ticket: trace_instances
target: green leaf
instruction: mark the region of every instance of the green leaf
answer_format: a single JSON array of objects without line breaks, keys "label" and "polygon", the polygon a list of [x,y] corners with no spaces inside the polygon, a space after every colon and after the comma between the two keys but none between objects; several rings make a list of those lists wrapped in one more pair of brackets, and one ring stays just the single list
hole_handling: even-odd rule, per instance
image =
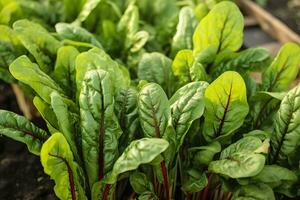
[{"label": "green leaf", "polygon": [[158,84],[154,83],[149,83],[144,85],[140,91],[138,97],[138,110],[140,122],[145,137],[151,137],[163,138],[165,135],[168,126],[171,122],[171,114],[170,105],[167,97],[162,88]]},{"label": "green leaf", "polygon": [[275,200],[275,198],[273,190],[267,185],[262,183],[257,183],[259,184],[242,186],[233,194],[232,200]]},{"label": "green leaf", "polygon": [[162,86],[165,92],[166,91],[169,95],[171,88],[172,73],[171,70],[171,60],[167,57],[160,53],[144,53],[138,65],[138,71],[137,73],[139,80],[147,80],[147,81],[156,83]]},{"label": "green leaf", "polygon": [[71,46],[64,46],[59,49],[57,53],[57,57],[54,71],[52,75],[53,79],[60,85],[65,92],[71,99],[75,99],[76,92],[75,61],[76,58],[79,53],[77,49]]},{"label": "green leaf", "polygon": [[191,50],[183,50],[179,51],[174,59],[172,66],[172,68],[174,75],[178,80],[179,81],[179,85],[184,85],[190,82],[195,81],[203,81],[207,79],[207,75],[205,71],[204,66],[194,58],[193,53]]},{"label": "green leaf", "polygon": [[192,39],[195,27],[196,27],[198,22],[194,13],[191,7],[184,7],[180,9],[179,17],[179,21],[177,25],[177,29],[172,41],[172,55],[176,55],[177,52],[183,49],[192,49]]},{"label": "green leaf", "polygon": [[193,37],[194,53],[197,54],[203,51],[208,48],[212,48],[214,55],[225,51],[229,51],[233,52],[238,50],[241,46],[243,41],[243,27],[244,25],[243,16],[236,5],[231,2],[225,1],[218,4],[210,11],[206,17],[201,20],[194,33]]},{"label": "green leaf", "polygon": [[[202,166],[208,166],[211,161],[213,161],[214,156],[218,153],[221,152],[221,145],[220,143],[216,141],[211,143],[206,146],[195,147],[189,148],[189,152],[193,157],[194,155],[193,161],[193,165],[201,167]],[[196,150],[196,154],[195,152]]]},{"label": "green leaf", "polygon": [[279,187],[283,184],[293,183],[297,181],[297,177],[296,174],[292,171],[286,168],[276,165],[265,165],[263,169],[259,174],[254,177],[252,177],[252,180],[256,182],[264,183],[268,185],[273,188],[278,187]]},{"label": "green leaf", "polygon": [[194,82],[188,84],[181,88],[174,94],[170,100],[171,109],[172,117],[172,123],[176,133],[176,138],[180,146],[181,146],[184,140],[185,136],[189,129],[193,121],[200,118],[204,112],[205,105],[204,98],[204,93],[209,83],[203,82]]},{"label": "green leaf", "polygon": [[146,192],[142,194],[138,197],[138,200],[159,200],[159,199],[156,195],[155,193],[151,192]]},{"label": "green leaf", "polygon": [[74,116],[77,114],[73,113],[70,107],[72,106],[65,102],[67,101],[56,92],[52,92],[50,96],[51,98],[51,106],[56,116],[57,121],[59,129],[64,136],[70,146],[71,149],[76,160],[76,161],[80,162],[81,161],[79,152],[77,148],[77,146],[76,139],[81,137],[76,134],[78,134],[77,129],[75,122],[79,122],[79,116]]},{"label": "green leaf", "polygon": [[123,88],[119,90],[116,94],[115,99],[115,112],[117,117],[119,121],[120,126],[123,132],[123,133],[120,139],[120,143],[122,146],[122,148],[118,148],[123,152],[124,148],[128,146],[133,139],[139,125],[138,112],[137,103],[137,99],[138,93],[136,89],[132,87],[126,87],[128,88]]},{"label": "green leaf", "polygon": [[83,158],[84,158],[85,166],[89,179],[90,187],[92,187],[94,183],[103,179],[104,175],[108,173],[112,168],[114,163],[118,156],[118,140],[122,133],[114,112],[113,86],[110,77],[109,73],[102,70],[91,70],[86,73],[80,94],[79,102],[80,108],[81,125]]},{"label": "green leaf", "polygon": [[296,148],[300,145],[300,133],[299,135],[300,127],[300,106],[299,108],[300,102],[300,86],[295,87],[295,88],[288,92],[284,99],[282,101],[276,117],[275,116],[274,124],[275,130],[271,138],[271,163],[279,163],[284,162],[291,156],[296,152]]},{"label": "green leaf", "polygon": [[51,100],[50,99],[50,95],[53,91],[57,91],[58,93],[64,97],[66,97],[65,93],[64,92],[54,81],[35,64],[31,62],[27,56],[23,55],[18,58],[10,65],[9,69],[12,75],[18,80],[30,86],[43,100],[49,104],[50,104]]},{"label": "green leaf", "polygon": [[45,121],[50,132],[51,133],[59,132],[58,131],[59,128],[55,113],[54,112],[50,104],[46,103],[44,100],[37,96],[35,96],[33,100],[33,103],[36,108],[41,116]]},{"label": "green leaf", "polygon": [[212,161],[209,165],[209,171],[231,177],[232,178],[240,178],[251,177],[256,175],[263,169],[265,162],[265,156],[259,153],[268,153],[266,152],[261,152],[262,146],[263,148],[265,144],[261,142],[261,140],[255,137],[249,136],[239,140],[235,143],[232,144],[221,152],[220,160]]},{"label": "green leaf", "polygon": [[114,85],[115,89],[125,87],[129,85],[130,83],[130,78],[124,74],[118,63],[111,59],[109,55],[104,52],[103,50],[95,48],[94,48],[86,52],[84,52],[78,55],[76,59],[76,74],[77,92],[79,93],[81,89],[82,82],[87,71],[95,69],[99,69],[104,70],[110,73],[110,76]]},{"label": "green leaf", "polygon": [[82,9],[77,18],[74,22],[75,24],[79,24],[79,25],[86,20],[91,13],[97,6],[101,1],[102,0],[86,0],[84,5],[83,5]]},{"label": "green leaf", "polygon": [[115,163],[112,170],[111,174],[107,177],[107,183],[112,184],[117,182],[118,175],[125,172],[137,169],[141,164],[145,164],[149,163],[168,148],[169,144],[166,140],[157,138],[144,138],[142,139],[133,141],[125,150]]},{"label": "green leaf", "polygon": [[144,173],[136,171],[131,174],[129,179],[130,183],[131,186],[136,193],[141,194],[145,192],[153,192],[154,190],[152,183],[148,179],[148,177]]},{"label": "green leaf", "polygon": [[270,66],[264,72],[262,76],[262,84],[261,89],[270,92],[274,91],[275,92],[281,92],[282,90],[286,90],[291,83],[296,77],[298,73],[299,69],[300,57],[300,46],[294,43],[286,43],[280,50],[278,54]]},{"label": "green leaf", "polygon": [[92,33],[89,32],[85,29],[79,26],[77,26],[73,24],[61,23],[59,23],[55,25],[56,32],[62,37],[62,38],[74,41],[85,43],[89,43],[92,45],[101,49],[103,48],[101,44]]},{"label": "green leaf", "polygon": [[225,139],[233,134],[243,123],[244,119],[248,113],[249,109],[247,101],[246,91],[246,87],[243,78],[236,72],[229,71],[224,73],[208,86],[205,92],[205,100],[206,110],[204,114],[205,119],[203,133],[205,139],[209,142],[216,139]]},{"label": "green leaf", "polygon": [[262,48],[250,48],[243,51],[236,53],[231,53],[228,59],[226,59],[226,58],[219,63],[215,64],[214,65],[211,69],[211,73],[213,77],[217,77],[218,76],[224,72],[230,70],[241,72],[243,72],[261,68],[263,68],[269,59],[270,57],[269,53],[266,49]]},{"label": "green leaf", "polygon": [[207,178],[205,174],[206,173],[199,173],[198,171],[194,170],[188,170],[187,173],[189,176],[188,180],[186,180],[183,184],[181,188],[184,192],[191,193],[199,192],[205,188],[207,186],[208,182]]},{"label": "green leaf", "polygon": [[15,114],[15,113],[3,110],[0,110],[0,135],[3,135],[11,138],[18,141],[26,144],[30,152],[34,154],[39,155],[43,142],[45,142],[49,136],[47,132],[39,128],[29,121],[29,120],[22,116]]},{"label": "green leaf", "polygon": [[41,162],[44,168],[45,173],[47,173],[54,180],[56,184],[54,188],[55,194],[61,199],[80,199],[84,200],[87,199],[84,192],[84,189],[81,184],[80,171],[78,164],[74,161],[72,153],[68,144],[64,136],[60,133],[55,133],[46,141],[42,148],[41,153]]},{"label": "green leaf", "polygon": [[17,33],[18,37],[21,41],[24,46],[33,56],[42,70],[47,73],[53,69],[53,61],[56,55],[57,50],[61,47],[60,42],[53,37],[48,31],[38,24],[25,19],[17,21],[13,25],[13,30]]}]

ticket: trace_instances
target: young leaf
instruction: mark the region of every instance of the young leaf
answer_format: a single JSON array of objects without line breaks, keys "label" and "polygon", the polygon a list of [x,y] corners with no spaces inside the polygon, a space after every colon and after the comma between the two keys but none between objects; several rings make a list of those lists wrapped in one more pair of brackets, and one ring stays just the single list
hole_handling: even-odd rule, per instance
[{"label": "young leaf", "polygon": [[77,18],[73,23],[77,24],[81,25],[80,24],[86,20],[91,13],[97,6],[101,1],[102,0],[86,0],[84,5],[83,5],[82,9]]},{"label": "young leaf", "polygon": [[248,113],[249,109],[247,101],[246,91],[246,87],[243,78],[236,72],[229,71],[224,73],[208,86],[205,92],[205,98],[206,110],[204,114],[205,119],[203,133],[205,139],[209,142],[215,139],[219,140],[220,139],[229,137],[232,134],[242,125],[244,119]]},{"label": "young leaf", "polygon": [[80,108],[81,125],[83,158],[84,158],[85,166],[89,179],[90,187],[92,187],[95,182],[102,180],[105,174],[109,172],[118,156],[118,140],[122,133],[115,115],[114,112],[113,86],[108,72],[101,70],[91,70],[86,73],[85,79],[84,78],[79,100]]},{"label": "young leaf", "polygon": [[119,90],[116,94],[115,99],[115,112],[119,121],[120,126],[123,132],[123,133],[120,139],[120,143],[122,148],[118,148],[122,150],[128,146],[133,139],[137,129],[139,125],[138,113],[137,104],[137,96],[138,94],[136,89],[132,87],[126,87],[128,88],[123,88]]},{"label": "young leaf", "polygon": [[299,69],[300,57],[300,46],[294,43],[286,43],[280,50],[278,54],[272,63],[263,74],[262,77],[262,90],[270,92],[281,92],[282,90],[286,90],[291,83],[296,77],[298,73]]},{"label": "young leaf", "polygon": [[149,137],[164,138],[167,128],[170,123],[171,118],[171,114],[170,105],[167,97],[162,88],[158,84],[154,83],[149,83],[144,86],[140,91],[138,97],[138,110],[140,122],[145,137]]},{"label": "young leaf", "polygon": [[172,78],[171,65],[171,60],[167,57],[160,53],[147,53],[145,54],[144,54],[140,62],[139,62],[137,75],[138,75],[139,80],[145,80],[159,84],[168,94],[171,92],[171,82]]},{"label": "young leaf", "polygon": [[26,144],[30,152],[39,156],[42,145],[47,139],[50,135],[45,131],[39,128],[29,121],[29,120],[22,116],[15,114],[15,113],[3,110],[0,110],[0,135],[4,135],[18,141]]},{"label": "young leaf", "polygon": [[55,56],[57,51],[61,46],[60,42],[53,37],[48,31],[38,24],[24,19],[18,21],[13,24],[13,29],[17,34],[22,43],[28,51],[32,54],[42,70],[48,74],[53,68],[53,59]]},{"label": "young leaf", "polygon": [[179,17],[179,21],[177,25],[177,29],[176,33],[173,38],[172,45],[172,55],[176,55],[176,54],[179,50],[186,49],[192,49],[192,39],[194,31],[195,28],[198,22],[197,23],[196,17],[191,7],[184,7],[180,10]]},{"label": "young leaf", "polygon": [[131,144],[126,148],[124,152],[117,160],[114,165],[111,173],[107,178],[106,182],[110,184],[116,183],[118,176],[122,173],[136,169],[142,164],[146,164],[150,162],[163,152],[168,148],[169,144],[166,140],[157,138],[145,138],[131,142]]},{"label": "young leaf", "polygon": [[188,84],[181,88],[174,94],[170,100],[172,117],[172,123],[176,133],[176,138],[180,146],[183,142],[185,136],[191,125],[194,120],[199,119],[202,115],[204,111],[205,106],[204,99],[204,93],[209,83],[203,82],[194,82]]},{"label": "young leaf", "polygon": [[225,1],[220,3],[213,7],[213,8],[204,19],[201,20],[194,33],[193,37],[194,53],[197,54],[208,48],[212,48],[214,55],[225,51],[229,51],[233,52],[238,50],[241,47],[243,39],[243,24],[244,26],[243,16],[236,5],[231,2]]},{"label": "young leaf", "polygon": [[53,78],[62,88],[71,99],[75,99],[76,92],[76,88],[75,65],[75,60],[77,56],[79,53],[77,49],[71,46],[65,46],[58,49],[56,62],[54,71],[52,75]]},{"label": "young leaf", "polygon": [[129,179],[130,183],[131,186],[136,193],[141,194],[145,192],[153,192],[154,190],[153,186],[151,182],[145,174],[141,172],[135,171],[137,172],[135,172],[131,174]]},{"label": "young leaf", "polygon": [[9,68],[12,75],[18,80],[30,86],[43,100],[49,104],[50,104],[51,100],[50,99],[50,95],[53,91],[57,91],[58,93],[64,97],[66,97],[65,93],[64,92],[47,74],[40,70],[40,68],[35,64],[31,62],[27,56],[23,55],[18,58],[11,64]]},{"label": "young leaf", "polygon": [[54,190],[57,196],[61,199],[70,199],[74,200],[78,199],[86,200],[87,198],[84,193],[84,189],[81,184],[80,174],[80,170],[78,164],[74,161],[72,153],[68,144],[64,136],[60,133],[55,133],[46,141],[42,148],[41,153],[41,162],[44,168],[45,173],[47,173],[54,180],[56,184]]},{"label": "young leaf", "polygon": [[287,93],[286,97],[282,101],[276,117],[274,121],[275,130],[271,138],[271,153],[270,155],[271,159],[271,163],[279,163],[287,160],[287,158],[295,153],[296,149],[300,143],[300,133],[299,135],[300,127],[300,122],[299,118],[300,114],[300,85]]}]

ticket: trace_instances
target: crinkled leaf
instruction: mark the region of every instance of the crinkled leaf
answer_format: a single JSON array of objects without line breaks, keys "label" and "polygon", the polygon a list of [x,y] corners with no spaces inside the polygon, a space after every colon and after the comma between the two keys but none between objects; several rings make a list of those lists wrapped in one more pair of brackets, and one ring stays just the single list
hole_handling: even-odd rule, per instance
[{"label": "crinkled leaf", "polygon": [[215,139],[220,139],[228,137],[234,133],[243,123],[244,119],[248,113],[249,109],[247,101],[246,91],[246,87],[243,79],[237,72],[229,71],[224,73],[208,86],[205,92],[205,100],[206,110],[204,114],[205,119],[203,133],[204,136],[207,141],[211,141]]},{"label": "crinkled leaf", "polygon": [[174,94],[170,100],[171,109],[172,117],[172,123],[176,133],[176,138],[180,146],[182,144],[186,134],[190,127],[193,121],[200,118],[204,111],[205,106],[204,99],[204,94],[205,90],[209,83],[203,82],[193,82],[186,85],[181,88]]},{"label": "crinkled leaf", "polygon": [[138,94],[136,89],[132,87],[126,87],[128,88],[123,88],[118,91],[115,96],[115,112],[119,121],[120,126],[123,132],[123,133],[120,139],[120,143],[122,146],[121,150],[128,146],[133,139],[137,129],[139,125],[138,113],[137,102],[137,96]]},{"label": "crinkled leaf", "polygon": [[159,84],[165,91],[169,93],[170,91],[172,77],[171,66],[171,60],[167,57],[160,53],[145,53],[140,61],[138,66],[138,70],[137,74],[139,79],[141,80],[145,80]]},{"label": "crinkled leaf", "polygon": [[274,124],[275,130],[271,138],[271,159],[272,163],[282,162],[286,161],[289,156],[292,156],[296,149],[300,144],[300,90],[300,86],[297,87],[288,92],[284,99],[282,101],[276,117],[275,116]]},{"label": "crinkled leaf", "polygon": [[199,173],[198,171],[194,170],[187,170],[188,178],[183,184],[181,188],[184,192],[191,193],[199,192],[205,188],[207,186],[208,182],[207,178],[205,174],[206,173]]},{"label": "crinkled leaf", "polygon": [[57,196],[61,199],[77,199],[84,200],[88,198],[85,195],[83,186],[81,184],[83,180],[81,180],[80,169],[78,165],[74,160],[72,153],[68,144],[64,136],[60,133],[55,133],[45,142],[42,148],[41,153],[41,162],[44,168],[45,173],[47,173],[54,180],[56,184],[54,190]]},{"label": "crinkled leaf", "polygon": [[107,183],[116,183],[118,175],[122,173],[136,169],[142,164],[146,164],[150,162],[163,152],[168,148],[169,144],[166,140],[157,138],[144,138],[142,139],[133,141],[124,151],[122,155],[119,157],[115,163],[111,173],[107,178]]},{"label": "crinkled leaf", "polygon": [[122,133],[116,117],[114,113],[113,85],[109,73],[102,70],[91,70],[86,73],[83,83],[79,99],[81,123],[82,141],[83,159],[84,157],[85,167],[89,178],[90,188],[96,182],[102,180],[105,174],[109,172],[112,168],[114,163],[118,156],[118,140]]},{"label": "crinkled leaf", "polygon": [[267,185],[262,183],[259,183],[257,184],[242,186],[233,194],[232,200],[275,200],[275,198],[273,190]]},{"label": "crinkled leaf", "polygon": [[144,85],[140,91],[138,97],[138,110],[141,127],[142,127],[145,137],[151,137],[149,138],[155,137],[160,138],[165,136],[166,131],[171,119],[171,114],[170,105],[167,97],[162,88],[158,84],[154,83],[149,83]]}]

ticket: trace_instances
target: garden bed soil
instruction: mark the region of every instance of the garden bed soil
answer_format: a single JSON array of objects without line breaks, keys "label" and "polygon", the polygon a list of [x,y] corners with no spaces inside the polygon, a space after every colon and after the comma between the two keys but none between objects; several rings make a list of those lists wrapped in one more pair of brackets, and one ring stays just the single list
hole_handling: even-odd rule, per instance
[{"label": "garden bed soil", "polygon": [[[54,183],[50,180],[49,176],[45,175],[38,156],[33,155],[28,152],[26,145],[17,142],[5,137],[0,137],[0,200],[56,200],[56,198],[53,189]],[[10,86],[1,82],[0,83],[0,109],[4,109],[20,113],[16,100]],[[41,123],[36,125],[42,126]]]},{"label": "garden bed soil", "polygon": [[[293,4],[299,4],[299,7],[292,9],[288,7],[288,0],[268,0],[268,2],[265,9],[271,13],[282,21],[294,31],[298,34],[300,34],[300,0],[294,0],[295,3]],[[298,15],[297,13],[298,11]]]}]

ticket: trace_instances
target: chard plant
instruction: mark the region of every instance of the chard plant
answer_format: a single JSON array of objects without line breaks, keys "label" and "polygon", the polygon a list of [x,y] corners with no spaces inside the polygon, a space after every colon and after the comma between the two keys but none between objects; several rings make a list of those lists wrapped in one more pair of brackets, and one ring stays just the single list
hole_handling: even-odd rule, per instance
[{"label": "chard plant", "polygon": [[[297,75],[300,61],[300,46],[292,43],[285,44],[274,59],[262,48],[241,49],[243,40],[243,17],[236,4],[226,1],[217,4],[199,20],[191,7],[182,7],[179,13],[179,19],[174,37],[164,36],[171,40],[170,51],[149,51],[152,42],[131,43],[132,35],[141,34],[139,29],[131,29],[131,24],[139,24],[136,13],[146,20],[148,1],[128,3],[125,13],[117,25],[126,33],[121,44],[123,52],[112,53],[97,37],[78,25],[87,26],[86,12],[81,13],[77,19],[77,24],[56,24],[56,34],[51,34],[39,24],[26,20],[20,20],[14,23],[10,33],[4,36],[20,48],[12,48],[21,52],[12,54],[8,69],[12,78],[31,88],[34,95],[33,102],[47,126],[47,130],[42,129],[24,117],[5,110],[0,110],[0,133],[6,136],[26,144],[30,152],[41,157],[41,162],[45,171],[55,182],[54,192],[61,199],[83,200],[130,199],[212,199],[217,200],[268,199],[296,198],[300,196],[300,154],[299,102],[300,86],[290,87]],[[128,56],[132,49],[138,48],[140,54],[135,65],[128,65]],[[262,72],[262,80],[255,80],[251,72]],[[159,14],[152,22],[157,29],[161,28],[158,24]],[[33,34],[32,29],[40,35]]]}]

